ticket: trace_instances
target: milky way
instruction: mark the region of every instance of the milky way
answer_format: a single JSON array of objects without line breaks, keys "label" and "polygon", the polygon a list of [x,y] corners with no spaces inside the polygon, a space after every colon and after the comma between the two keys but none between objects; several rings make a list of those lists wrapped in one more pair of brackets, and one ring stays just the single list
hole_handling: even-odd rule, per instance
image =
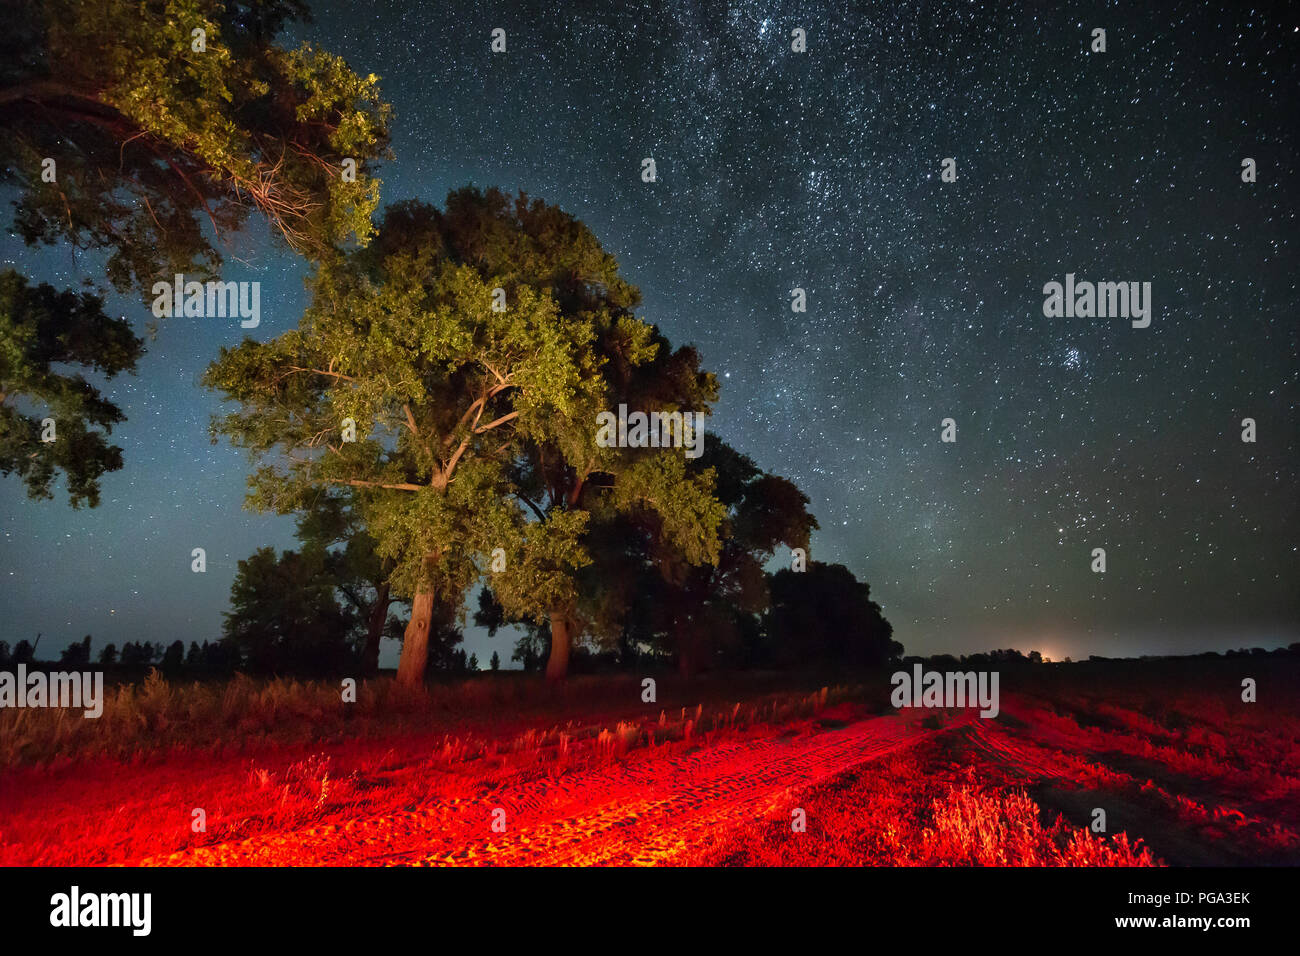
[{"label": "milky way", "polygon": [[[709,430],[806,490],[821,526],[810,556],[847,565],[869,582],[908,651],[1037,648],[1051,656],[1195,651],[1300,640],[1297,387],[1297,15],[1233,5],[1110,5],[1043,13],[1039,4],[665,4],[616,12],[610,4],[316,4],[316,21],[293,32],[380,76],[394,109],[394,161],[381,169],[386,203],[411,196],[437,202],[465,182],[525,190],[584,219],[644,293],[643,317],[698,348],[724,389]],[[218,638],[235,562],[263,543],[291,547],[291,523],[239,511],[247,463],[236,451],[207,444],[206,419],[219,405],[195,380],[219,347],[243,336],[236,322],[166,321],[136,379],[110,388],[130,419],[115,435],[127,467],[104,481],[104,503],[94,512],[26,501],[16,480],[0,484],[9,637],[183,640]],[[294,326],[303,306],[302,265],[252,228],[228,261],[227,278],[263,281],[261,339]],[[1136,329],[1123,317],[1045,317],[1043,286],[1065,278],[1152,283],[1151,325]],[[6,238],[1,258],[64,285],[96,271],[62,250],[32,251]],[[474,633],[467,646],[482,658],[508,644]],[[189,550],[207,546],[209,573],[190,574]],[[145,323],[144,305],[113,297],[114,308]],[[490,52],[490,32],[506,30],[506,53]],[[1256,160],[1257,182],[1242,182],[1242,159]],[[1093,549],[1106,549],[1106,573],[1091,571]],[[1245,417],[1257,422],[1257,442],[1240,440]],[[806,290],[807,312],[791,311],[794,288]],[[1106,52],[1090,51],[1095,28],[1106,30]],[[792,51],[792,30],[806,31],[807,52]],[[655,159],[656,182],[642,181],[642,159]],[[956,442],[940,441],[943,419],[955,423]],[[943,159],[955,159],[956,181],[941,177]]]}]

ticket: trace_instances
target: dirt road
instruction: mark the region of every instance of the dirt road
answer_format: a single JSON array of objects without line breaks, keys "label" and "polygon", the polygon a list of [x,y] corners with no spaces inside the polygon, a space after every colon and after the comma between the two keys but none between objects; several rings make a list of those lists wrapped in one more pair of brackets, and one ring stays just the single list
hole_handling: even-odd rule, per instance
[{"label": "dirt road", "polygon": [[624,761],[600,768],[522,782],[469,798],[443,800],[417,810],[347,820],[202,847],[140,862],[155,865],[271,865],[289,862],[299,865],[591,864],[646,864],[669,862],[701,840],[776,810],[790,790],[820,783],[851,768],[909,746],[936,731],[923,729],[915,715],[888,715],[806,734],[740,740],[670,755],[636,751]]}]

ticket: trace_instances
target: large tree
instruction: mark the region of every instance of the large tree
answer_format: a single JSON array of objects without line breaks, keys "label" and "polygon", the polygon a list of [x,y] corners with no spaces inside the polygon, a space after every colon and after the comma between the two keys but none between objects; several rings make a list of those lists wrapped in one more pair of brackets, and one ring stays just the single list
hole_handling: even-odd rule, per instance
[{"label": "large tree", "polygon": [[[716,558],[720,507],[710,498],[712,474],[686,475],[681,450],[652,454],[597,446],[596,414],[611,407],[611,369],[630,368],[656,360],[656,330],[630,314],[638,295],[584,226],[552,206],[470,189],[451,194],[445,212],[414,201],[390,207],[371,247],[324,263],[313,283],[313,303],[300,328],[268,343],[247,342],[223,352],[205,380],[242,406],[215,428],[259,457],[283,453],[288,457],[262,466],[251,480],[253,506],[297,512],[316,487],[332,484],[350,487],[380,556],[394,562],[393,593],[412,596],[412,610],[397,676],[406,685],[423,680],[430,626],[439,602],[459,608],[468,585],[489,571],[500,600],[513,612],[553,622],[577,605],[576,571],[590,562],[583,539],[591,514],[574,493],[589,484],[606,488],[609,507],[653,510],[702,561]],[[571,634],[567,629],[552,641],[566,655]],[[344,441],[349,423],[356,428],[356,441]],[[505,571],[491,569],[503,557]]]},{"label": "large tree", "polygon": [[[717,561],[723,508],[713,495],[711,470],[690,468],[681,448],[599,448],[593,441],[595,412],[625,406],[634,411],[707,415],[718,394],[715,376],[700,369],[699,355],[691,346],[674,349],[658,329],[635,316],[641,292],[620,275],[617,262],[583,224],[556,207],[491,191],[462,190],[450,197],[442,236],[450,255],[476,266],[484,277],[493,276],[510,298],[522,290],[554,299],[562,317],[591,328],[590,349],[601,376],[600,403],[588,403],[584,413],[554,422],[546,435],[520,435],[507,476],[517,499],[527,507],[530,523],[540,528],[580,521],[584,552],[610,523],[625,522],[647,531],[691,565]],[[562,565],[564,554],[548,555],[544,549],[526,548],[507,556],[508,572],[490,574],[490,600],[501,603],[504,619],[534,623],[529,632],[550,642],[545,663],[550,680],[565,677],[572,642],[594,628],[591,592],[613,572],[605,562]]]},{"label": "large tree", "polygon": [[0,272],[0,474],[21,476],[32,498],[53,498],[51,486],[58,472],[64,473],[71,506],[99,504],[101,475],[122,468],[121,448],[106,441],[114,425],[124,420],[123,412],[72,366],[110,378],[122,372],[133,372],[144,346],[125,320],[106,316],[101,298],[90,294],[59,291],[44,283],[34,287],[14,271]]},{"label": "large tree", "polygon": [[304,45],[290,51],[273,42],[286,21],[307,17],[305,3],[288,0],[6,0],[0,22],[0,169],[19,188],[14,227],[28,243],[71,243],[75,248],[108,250],[107,277],[122,292],[133,286],[145,290],[176,273],[214,274],[222,260],[204,227],[221,236],[241,226],[250,210],[259,210],[292,248],[314,259],[341,242],[369,237],[379,186],[370,165],[386,153],[389,107],[379,100],[376,76],[356,76],[339,57]]},{"label": "large tree", "polygon": [[[600,557],[564,577],[566,588],[548,605],[539,603],[534,574],[492,574],[492,594],[510,616],[536,618],[543,611],[549,628],[548,679],[564,678],[573,642],[582,635],[596,636],[600,630],[601,596],[628,581],[611,543],[629,535],[648,540],[687,567],[711,566],[718,561],[724,508],[714,495],[714,472],[710,467],[694,468],[679,448],[600,448],[591,442],[592,423],[575,421],[576,434],[559,431],[548,441],[527,441],[520,444],[510,474],[516,493],[540,526],[583,515],[583,546]],[[597,337],[597,350],[605,359],[606,406],[674,414],[706,412],[717,391],[713,376],[700,371],[697,353],[691,348],[672,350],[663,336],[654,329],[651,349],[636,362],[620,367],[618,342]],[[537,572],[544,576],[553,569],[544,566]]]}]

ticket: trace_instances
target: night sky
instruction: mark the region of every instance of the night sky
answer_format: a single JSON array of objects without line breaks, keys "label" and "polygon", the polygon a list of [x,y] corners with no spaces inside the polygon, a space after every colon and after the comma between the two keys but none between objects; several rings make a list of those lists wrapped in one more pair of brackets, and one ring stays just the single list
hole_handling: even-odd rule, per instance
[{"label": "night sky", "polygon": [[[645,294],[641,313],[678,344],[695,343],[723,389],[708,430],[802,487],[820,524],[810,557],[845,564],[869,583],[908,652],[965,652],[1009,645],[1059,658],[1279,646],[1300,639],[1297,386],[1297,103],[1300,9],[1122,3],[1043,12],[1045,4],[667,3],[619,12],[569,0],[521,10],[507,3],[315,3],[315,22],[292,33],[344,56],[357,73],[377,73],[393,110],[393,162],[382,166],[384,203],[412,197],[437,202],[465,183],[526,191],[582,218]],[[206,422],[221,404],[196,381],[220,347],[244,336],[237,320],[165,319],[138,372],[108,386],[129,418],[114,434],[127,466],[104,480],[101,507],[73,512],[65,498],[31,503],[16,477],[0,481],[0,568],[5,608],[0,637],[13,643],[42,631],[41,657],[90,632],[95,643],[218,639],[236,562],[263,544],[293,547],[292,521],[241,510],[247,462],[240,451],[208,443]],[[294,327],[305,304],[304,266],[255,223],[229,247],[223,279],[262,281],[262,339]],[[1043,285],[1069,273],[1079,280],[1152,282],[1153,317],[1145,330],[1121,318],[1045,318]],[[60,286],[100,277],[97,260],[62,248],[31,250],[5,235],[0,260]],[[512,639],[471,632],[466,649],[508,660]],[[147,305],[112,295],[109,308],[146,325]],[[207,548],[208,573],[190,572],[191,548]],[[507,53],[489,52],[492,28],[507,30]],[[1095,27],[1106,28],[1107,53],[1088,52]],[[1241,442],[1242,418],[1257,420],[1258,443]],[[940,181],[942,158],[956,158],[958,181]],[[792,288],[807,290],[808,312],[791,312]],[[940,443],[941,419],[956,421],[957,443]],[[641,182],[642,158],[654,157],[659,181]],[[807,53],[791,52],[793,28],[807,30]],[[1258,182],[1241,182],[1244,157],[1257,160]],[[1106,548],[1106,574],[1089,570],[1095,547]]]}]

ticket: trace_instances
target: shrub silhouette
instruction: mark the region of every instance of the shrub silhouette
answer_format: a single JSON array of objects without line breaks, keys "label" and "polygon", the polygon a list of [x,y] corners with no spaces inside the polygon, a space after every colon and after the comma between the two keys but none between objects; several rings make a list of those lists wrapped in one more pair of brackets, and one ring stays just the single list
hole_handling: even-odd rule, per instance
[{"label": "shrub silhouette", "polygon": [[770,579],[771,606],[766,618],[766,631],[773,662],[783,666],[794,666],[802,662],[839,663],[856,666],[876,666],[902,654],[902,645],[892,639],[892,627],[884,617],[879,604],[871,600],[869,584],[860,581],[844,566],[813,561],[802,573],[783,568]]}]

